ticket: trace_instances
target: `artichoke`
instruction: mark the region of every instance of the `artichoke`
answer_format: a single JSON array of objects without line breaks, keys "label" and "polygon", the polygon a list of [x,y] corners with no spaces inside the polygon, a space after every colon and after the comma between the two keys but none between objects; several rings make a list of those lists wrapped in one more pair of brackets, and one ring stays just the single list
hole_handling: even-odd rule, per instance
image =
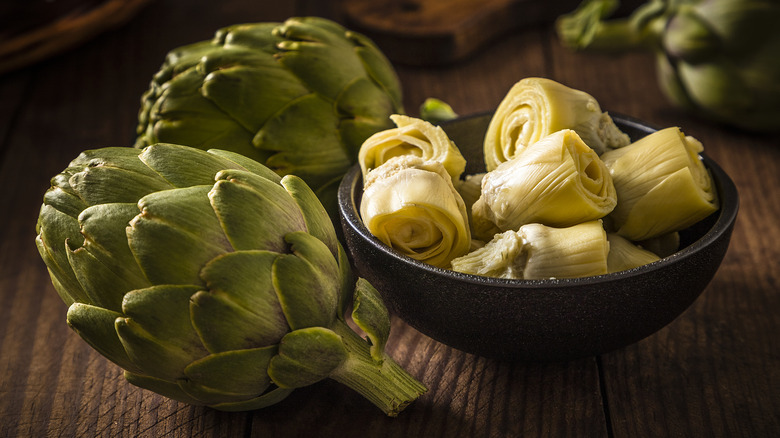
[{"label": "artichoke", "polygon": [[402,115],[391,115],[391,119],[397,127],[376,133],[367,139],[360,147],[358,158],[364,180],[370,170],[379,167],[385,162],[394,157],[409,155],[420,157],[424,160],[431,160],[440,162],[450,175],[454,183],[458,181],[465,169],[466,161],[457,147],[442,128],[424,120]]},{"label": "artichoke", "polygon": [[564,129],[551,134],[528,146],[519,154],[510,160],[502,163],[483,177],[480,197],[472,206],[473,227],[477,238],[489,241],[495,233],[518,229],[521,225],[537,222],[548,226],[566,227],[604,217],[616,207],[617,195],[610,173],[595,151],[586,145],[574,130]]},{"label": "artichoke", "polygon": [[576,131],[586,144],[600,154],[609,149],[624,146],[630,142],[629,137],[618,128],[609,114],[602,111],[596,99],[584,91],[573,89],[555,81],[545,78],[527,77],[514,84],[502,100],[491,119],[484,140],[484,158],[488,172],[495,169],[499,164],[520,155],[526,147],[557,131],[568,129]]},{"label": "artichoke", "polygon": [[450,175],[441,162],[422,159],[413,155],[402,155],[390,159],[367,174],[360,206],[360,215],[368,230],[383,243],[404,255],[435,266],[446,268],[452,259],[468,252],[471,244],[471,236],[466,208],[463,200],[455,188]]},{"label": "artichoke", "polygon": [[172,50],[144,94],[138,120],[136,147],[140,148],[160,142],[182,144],[203,149],[215,148],[237,152],[264,164],[281,175],[294,174],[302,178],[317,194],[332,216],[336,214],[336,189],[341,178],[356,160],[361,143],[375,132],[392,127],[389,115],[403,112],[400,82],[392,66],[380,50],[366,37],[329,20],[317,17],[289,18],[285,23],[255,23],[230,26],[217,31],[214,38]]},{"label": "artichoke", "polygon": [[569,227],[557,228],[535,223],[523,225],[517,231],[510,230],[497,234],[486,245],[452,261],[452,270],[460,272],[483,276],[512,279],[531,279],[574,278],[599,275],[608,273],[609,242],[601,220],[580,223]]},{"label": "artichoke", "polygon": [[608,19],[618,5],[618,0],[584,0],[576,10],[559,18],[556,25],[559,36],[563,44],[572,48],[608,51],[647,50],[655,54],[658,81],[661,89],[673,104],[722,123],[752,131],[775,131],[780,129],[780,40],[775,26],[780,20],[780,3],[776,0],[651,0],[638,7],[629,17]]},{"label": "artichoke", "polygon": [[[355,284],[346,255],[324,208],[304,181],[293,174],[282,177],[259,163],[233,152],[160,144],[143,148],[104,148],[84,152],[51,180],[52,186],[45,194],[37,225],[36,244],[60,296],[68,306],[67,323],[93,348],[124,369],[127,381],[176,400],[229,411],[256,409],[278,402],[296,388],[330,377],[358,391],[389,415],[395,415],[426,389],[382,351],[389,333],[389,316],[376,291],[362,279]],[[354,296],[353,320],[368,336],[368,342],[348,327],[344,313]]]},{"label": "artichoke", "polygon": [[704,146],[692,136],[686,136],[678,127],[670,127],[651,133],[628,146],[605,153],[601,157],[611,176],[617,195],[617,204],[608,217],[610,227],[622,236],[634,241],[640,241],[657,238],[682,230],[709,216],[719,208],[719,201],[712,177],[699,156]]}]

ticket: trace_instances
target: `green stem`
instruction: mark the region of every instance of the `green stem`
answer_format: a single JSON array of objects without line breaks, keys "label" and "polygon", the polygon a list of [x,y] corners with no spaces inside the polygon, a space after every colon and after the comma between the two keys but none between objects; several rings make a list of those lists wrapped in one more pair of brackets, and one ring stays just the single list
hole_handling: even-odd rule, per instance
[{"label": "green stem", "polygon": [[409,404],[427,391],[426,387],[395,362],[391,357],[384,353],[382,361],[378,361],[371,357],[368,343],[357,334],[344,321],[339,320],[331,329],[342,336],[348,352],[348,358],[329,377],[351,388],[372,402],[389,416],[395,417]]}]

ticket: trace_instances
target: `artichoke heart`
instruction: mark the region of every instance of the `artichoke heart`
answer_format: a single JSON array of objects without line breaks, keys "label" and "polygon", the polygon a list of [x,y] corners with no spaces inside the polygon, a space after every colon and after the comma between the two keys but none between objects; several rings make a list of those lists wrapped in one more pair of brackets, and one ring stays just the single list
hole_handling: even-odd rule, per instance
[{"label": "artichoke heart", "polygon": [[450,176],[439,161],[424,161],[420,157],[408,155],[392,158],[379,167],[369,172],[365,181],[360,210],[361,217],[369,231],[381,241],[400,253],[420,261],[443,268],[448,267],[451,260],[466,253],[470,248],[471,236],[465,204],[453,185]]},{"label": "artichoke heart", "polygon": [[615,207],[617,199],[611,176],[595,151],[586,145],[575,131],[566,129],[549,135],[525,149],[522,154],[501,164],[494,170],[485,175],[482,181],[481,197],[472,206],[473,227],[477,238],[488,241],[497,232],[516,230],[522,225],[535,222],[550,226],[565,227],[604,217]]},{"label": "artichoke heart", "polygon": [[646,240],[686,228],[703,219],[718,209],[719,203],[711,177],[698,154],[704,150],[702,144],[694,138],[686,135],[677,127],[670,127],[653,133],[623,148],[608,152],[601,156],[611,175],[617,192],[618,204],[609,216],[616,233],[634,241]]},{"label": "artichoke heart", "polygon": [[606,274],[608,270],[609,243],[601,221],[595,220],[563,228],[555,228],[536,223],[523,225],[518,231],[511,230],[498,234],[483,247],[452,261],[452,269],[459,272],[483,276],[513,279],[534,279],[573,278]]},{"label": "artichoke heart", "polygon": [[608,113],[602,111],[598,102],[591,95],[546,78],[529,77],[521,80],[514,85],[500,103],[491,120],[484,141],[484,154],[487,171],[495,169],[500,163],[507,161],[518,155],[529,145],[552,133],[564,129],[574,129],[585,142],[599,154],[609,149],[621,147],[630,143],[629,137],[618,128]]},{"label": "artichoke heart", "polygon": [[369,171],[380,166],[391,158],[396,156],[411,155],[420,157],[424,160],[438,161],[442,163],[454,182],[458,180],[464,171],[466,162],[455,144],[449,138],[441,127],[433,125],[429,122],[404,115],[395,114],[390,117],[397,127],[378,132],[367,139],[361,146],[358,157],[364,179]]}]

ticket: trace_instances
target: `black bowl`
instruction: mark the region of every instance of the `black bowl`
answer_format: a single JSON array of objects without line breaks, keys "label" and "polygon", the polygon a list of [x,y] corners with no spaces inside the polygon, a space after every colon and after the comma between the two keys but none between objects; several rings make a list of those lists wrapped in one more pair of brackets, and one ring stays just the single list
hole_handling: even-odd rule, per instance
[{"label": "black bowl", "polygon": [[[465,352],[505,360],[536,361],[563,361],[600,354],[634,343],[660,330],[684,312],[706,288],[718,269],[726,253],[738,210],[738,193],[732,180],[716,163],[705,155],[703,160],[713,177],[721,203],[720,210],[694,226],[681,232],[681,250],[649,265],[622,272],[584,278],[541,280],[510,280],[463,274],[431,266],[397,253],[374,237],[359,218],[359,204],[362,193],[361,169],[356,164],[347,174],[339,187],[338,200],[345,241],[357,274],[369,280],[381,293],[389,309],[414,328],[438,341]],[[466,173],[483,172],[482,142],[491,114],[482,114],[452,121],[442,125],[452,140],[456,143],[468,162]],[[634,140],[657,130],[632,118],[613,115],[618,126]]]}]

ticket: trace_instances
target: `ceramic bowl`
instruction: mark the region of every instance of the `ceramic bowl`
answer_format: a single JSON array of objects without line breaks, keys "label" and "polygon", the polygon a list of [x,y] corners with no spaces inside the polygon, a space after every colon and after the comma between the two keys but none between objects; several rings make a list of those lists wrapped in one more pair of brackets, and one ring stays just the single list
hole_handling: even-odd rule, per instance
[{"label": "ceramic bowl", "polygon": [[[389,309],[418,331],[440,342],[468,353],[510,361],[564,361],[605,353],[634,343],[660,330],[684,312],[703,292],[717,271],[727,250],[738,210],[738,192],[732,180],[714,161],[705,155],[703,160],[713,177],[721,205],[719,210],[706,219],[681,233],[681,250],[652,264],[626,271],[586,278],[541,280],[507,280],[459,273],[431,266],[397,253],[374,237],[359,218],[359,204],[362,192],[362,180],[359,166],[354,166],[343,179],[338,192],[340,215],[346,245],[357,274],[369,280],[381,293]],[[442,125],[468,161],[466,174],[484,171],[482,140],[490,119],[490,113],[462,118]],[[632,118],[612,115],[618,126],[634,140],[655,131],[653,127]]]}]

